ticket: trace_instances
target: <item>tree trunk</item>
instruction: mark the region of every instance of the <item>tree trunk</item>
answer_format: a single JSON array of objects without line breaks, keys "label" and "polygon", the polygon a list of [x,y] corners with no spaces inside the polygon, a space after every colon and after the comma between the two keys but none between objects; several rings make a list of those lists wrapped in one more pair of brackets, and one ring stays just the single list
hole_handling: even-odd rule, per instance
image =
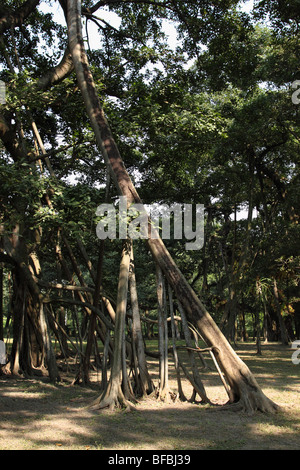
[{"label": "tree trunk", "polygon": [[22,370],[26,374],[30,374],[31,364],[29,357],[25,357],[23,345],[24,337],[24,323],[25,315],[26,293],[24,286],[20,285],[16,278],[17,275],[16,270],[13,274],[13,303],[12,301],[13,309],[13,342],[11,352],[11,370],[14,375],[18,375]]},{"label": "tree trunk", "polygon": [[160,399],[164,401],[168,401],[169,397],[168,376],[168,337],[167,316],[165,311],[166,307],[165,302],[165,285],[162,271],[159,265],[156,263],[156,275],[157,289],[158,311],[158,331],[159,353],[159,384],[158,395]]},{"label": "tree trunk", "polygon": [[17,374],[21,371],[28,375],[32,374],[34,368],[43,368],[45,355],[46,363],[51,381],[55,382],[60,380],[54,357],[49,330],[43,311],[43,297],[29,267],[29,258],[27,252],[27,247],[23,238],[19,236],[19,227],[16,226],[10,239],[4,235],[3,242],[5,250],[15,266],[14,275],[14,288],[15,292],[14,311],[14,338],[12,348],[12,371]]},{"label": "tree trunk", "polygon": [[210,401],[207,396],[205,389],[200,377],[196,363],[194,353],[192,350],[193,346],[193,341],[192,343],[191,335],[185,313],[180,303],[179,302],[178,306],[181,316],[183,330],[186,343],[188,347],[188,354],[191,368],[193,377],[193,383],[194,389],[193,398],[195,398],[197,392],[200,397],[203,403],[209,403]]},{"label": "tree trunk", "polygon": [[[215,356],[231,388],[231,403],[239,402],[241,407],[250,412],[257,410],[273,412],[279,407],[264,395],[251,372],[235,352],[217,326],[180,271],[160,238],[148,238],[147,243],[155,260],[163,271],[177,298],[181,303],[189,320],[198,328],[207,345],[214,348]],[[72,56],[78,82],[98,145],[113,177],[115,183],[121,195],[127,197],[127,203],[141,203],[140,198],[126,170],[111,132],[99,100],[84,48],[81,26],[81,0],[68,0],[67,14],[69,45]]]},{"label": "tree trunk", "polygon": [[178,353],[176,345],[176,332],[175,325],[174,312],[173,297],[172,290],[169,284],[168,285],[168,291],[170,310],[171,323],[172,341],[173,352],[174,364],[176,373],[177,383],[179,398],[182,401],[186,401],[186,398],[183,391],[181,381],[179,362]]},{"label": "tree trunk", "polygon": [[[57,241],[55,246],[56,260],[57,279],[58,283],[62,283],[62,269],[61,264],[59,261],[59,253],[61,252],[60,243],[60,229],[57,232]],[[65,358],[69,357],[69,353],[68,344],[66,336],[61,334],[61,330],[57,327],[57,333],[60,339],[61,349],[62,353]],[[66,314],[65,310],[63,306],[59,306],[57,314],[58,318],[58,322],[64,330],[66,329],[65,318],[66,318]],[[59,296],[61,296],[63,292],[59,291]]]},{"label": "tree trunk", "polygon": [[137,361],[137,365],[139,377],[136,379],[140,381],[142,395],[146,395],[152,393],[154,390],[154,386],[148,370],[144,347],[144,343],[142,333],[142,329],[139,309],[137,292],[135,272],[134,261],[133,245],[131,241],[131,262],[129,276],[129,284],[131,304],[132,314],[132,346],[136,351]]},{"label": "tree trunk", "polygon": [[[89,320],[87,343],[84,360],[83,361],[83,377],[84,383],[89,383],[90,379],[89,380],[90,359],[95,337],[96,323],[97,318],[95,312],[91,312]],[[101,297],[100,291],[102,279],[102,270],[104,250],[104,240],[101,240],[99,253],[98,256],[98,260],[97,273],[95,281],[95,290],[93,300],[93,305],[97,308],[99,304]],[[105,342],[105,336],[103,336],[103,345]]]},{"label": "tree trunk", "polygon": [[46,363],[48,367],[48,370],[50,381],[54,383],[59,379],[59,375],[56,360],[52,346],[51,341],[51,337],[49,332],[49,328],[47,319],[45,315],[43,303],[41,303],[35,306],[39,309],[39,324],[42,337],[43,344],[46,355]]},{"label": "tree trunk", "polygon": [[[117,299],[116,320],[114,334],[114,343],[113,360],[111,374],[109,382],[103,393],[91,406],[94,409],[121,407],[125,406],[130,408],[132,406],[125,397],[121,387],[122,381],[122,361],[124,342],[125,340],[124,335],[127,304],[128,282],[130,259],[130,245],[127,239],[123,247],[120,268]],[[123,379],[127,380],[127,377]]]},{"label": "tree trunk", "polygon": [[276,307],[276,310],[280,328],[280,331],[281,341],[283,345],[288,345],[289,343],[287,331],[281,313],[279,298],[277,284],[275,277],[273,280],[273,290]]}]

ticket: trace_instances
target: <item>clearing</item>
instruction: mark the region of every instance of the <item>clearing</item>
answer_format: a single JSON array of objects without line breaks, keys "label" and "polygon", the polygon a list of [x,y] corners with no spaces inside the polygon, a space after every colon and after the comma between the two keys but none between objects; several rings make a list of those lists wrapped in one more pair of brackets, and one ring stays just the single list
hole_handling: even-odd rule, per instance
[{"label": "clearing", "polygon": [[[240,343],[237,351],[241,358],[247,363],[266,395],[282,407],[282,411],[275,415],[266,415],[258,413],[253,416],[185,402],[162,403],[151,397],[141,401],[137,406],[137,411],[129,413],[121,411],[92,411],[85,406],[91,399],[99,394],[97,390],[97,372],[94,376],[95,384],[93,389],[69,385],[74,376],[74,372],[62,372],[62,382],[58,385],[51,385],[47,379],[27,379],[4,376],[0,376],[0,450],[169,450],[264,450],[268,449],[289,450],[300,450],[300,365],[294,365],[291,360],[292,349],[276,343],[262,345],[263,355],[257,356],[254,343]],[[228,400],[225,391],[211,361],[207,360],[212,370],[199,370],[209,398],[216,404],[223,404]],[[193,388],[184,380],[182,386],[189,399]],[[176,385],[173,366],[170,372],[170,381],[171,387]]]}]

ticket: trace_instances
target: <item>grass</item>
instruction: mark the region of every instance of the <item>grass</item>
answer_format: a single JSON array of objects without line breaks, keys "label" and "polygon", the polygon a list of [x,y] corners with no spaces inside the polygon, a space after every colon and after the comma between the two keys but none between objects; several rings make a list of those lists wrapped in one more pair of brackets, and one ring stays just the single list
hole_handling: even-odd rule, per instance
[{"label": "grass", "polygon": [[[268,415],[257,413],[251,416],[231,411],[224,411],[187,402],[162,403],[153,398],[149,398],[140,402],[137,406],[137,411],[131,413],[100,411],[92,411],[84,406],[95,396],[99,394],[98,390],[68,385],[72,376],[58,385],[51,385],[47,380],[0,378],[0,449],[67,450],[186,450],[264,450],[269,449],[300,450],[300,365],[294,365],[291,360],[292,349],[274,343],[263,346],[263,356],[257,356],[254,343],[241,344],[237,351],[240,356],[248,365],[267,396],[283,407],[281,411],[275,415]],[[208,395],[216,403],[226,403],[227,396],[219,378],[210,360],[206,359],[212,370],[201,370],[201,376]],[[191,396],[191,386],[184,380],[183,387],[187,397]],[[176,388],[175,376],[170,366],[170,386]],[[151,367],[157,366],[152,358],[150,362]],[[153,377],[157,377],[156,369]]]}]

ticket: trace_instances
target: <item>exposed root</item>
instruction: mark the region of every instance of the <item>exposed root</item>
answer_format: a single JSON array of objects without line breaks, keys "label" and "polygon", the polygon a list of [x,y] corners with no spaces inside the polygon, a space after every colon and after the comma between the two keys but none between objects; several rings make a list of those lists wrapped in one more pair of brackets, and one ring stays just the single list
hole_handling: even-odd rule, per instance
[{"label": "exposed root", "polygon": [[107,388],[102,395],[101,395],[88,406],[89,409],[94,410],[100,410],[108,408],[111,412],[117,409],[121,409],[127,412],[136,410],[136,408],[130,401],[126,399],[120,386],[118,389],[112,388],[109,383]]},{"label": "exposed root", "polygon": [[132,411],[136,411],[136,407],[130,403],[130,402],[125,399],[116,398],[112,397],[108,397],[104,399],[98,399],[93,402],[88,408],[92,410],[102,410],[107,408],[111,411],[121,409],[126,412]]},{"label": "exposed root", "polygon": [[0,367],[0,376],[3,375],[8,376],[12,375],[10,368],[10,363],[7,364]]},{"label": "exposed root", "polygon": [[[187,401],[191,403],[202,405],[214,405],[209,398],[205,395],[205,398],[203,398],[203,395],[201,396],[198,391],[194,388],[190,399],[188,400]],[[200,399],[201,400],[197,400],[196,398],[197,394],[199,395]]]},{"label": "exposed root", "polygon": [[260,394],[259,398],[254,396],[253,394],[249,394],[249,395],[241,397],[240,400],[234,403],[227,402],[225,405],[221,405],[216,408],[219,411],[231,411],[244,413],[248,415],[252,415],[256,413],[256,412],[260,412],[268,414],[275,414],[283,409],[278,405],[265,396],[263,394],[263,398]]}]

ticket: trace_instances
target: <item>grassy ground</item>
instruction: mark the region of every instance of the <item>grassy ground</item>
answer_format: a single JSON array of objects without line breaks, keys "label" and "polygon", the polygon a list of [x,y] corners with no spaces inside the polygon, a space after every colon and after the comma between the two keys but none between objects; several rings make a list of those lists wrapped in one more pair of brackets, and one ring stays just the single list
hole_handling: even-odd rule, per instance
[{"label": "grassy ground", "polygon": [[[85,407],[86,403],[99,394],[98,390],[68,385],[74,375],[64,375],[64,382],[55,386],[44,380],[29,380],[0,377],[0,450],[85,450],[206,450],[238,450],[273,449],[300,450],[300,365],[294,365],[291,360],[292,349],[276,344],[263,345],[263,355],[257,357],[254,344],[239,344],[238,353],[251,369],[267,396],[283,407],[282,411],[275,415],[266,415],[259,413],[251,416],[231,411],[224,411],[187,402],[162,403],[153,398],[148,398],[137,405],[137,411],[131,413],[102,411],[91,411]],[[227,397],[219,377],[209,360],[212,370],[200,371],[208,395],[214,403],[226,403]],[[191,386],[184,381],[184,389],[187,396],[191,396]],[[170,380],[172,388],[176,385],[172,369]]]}]

